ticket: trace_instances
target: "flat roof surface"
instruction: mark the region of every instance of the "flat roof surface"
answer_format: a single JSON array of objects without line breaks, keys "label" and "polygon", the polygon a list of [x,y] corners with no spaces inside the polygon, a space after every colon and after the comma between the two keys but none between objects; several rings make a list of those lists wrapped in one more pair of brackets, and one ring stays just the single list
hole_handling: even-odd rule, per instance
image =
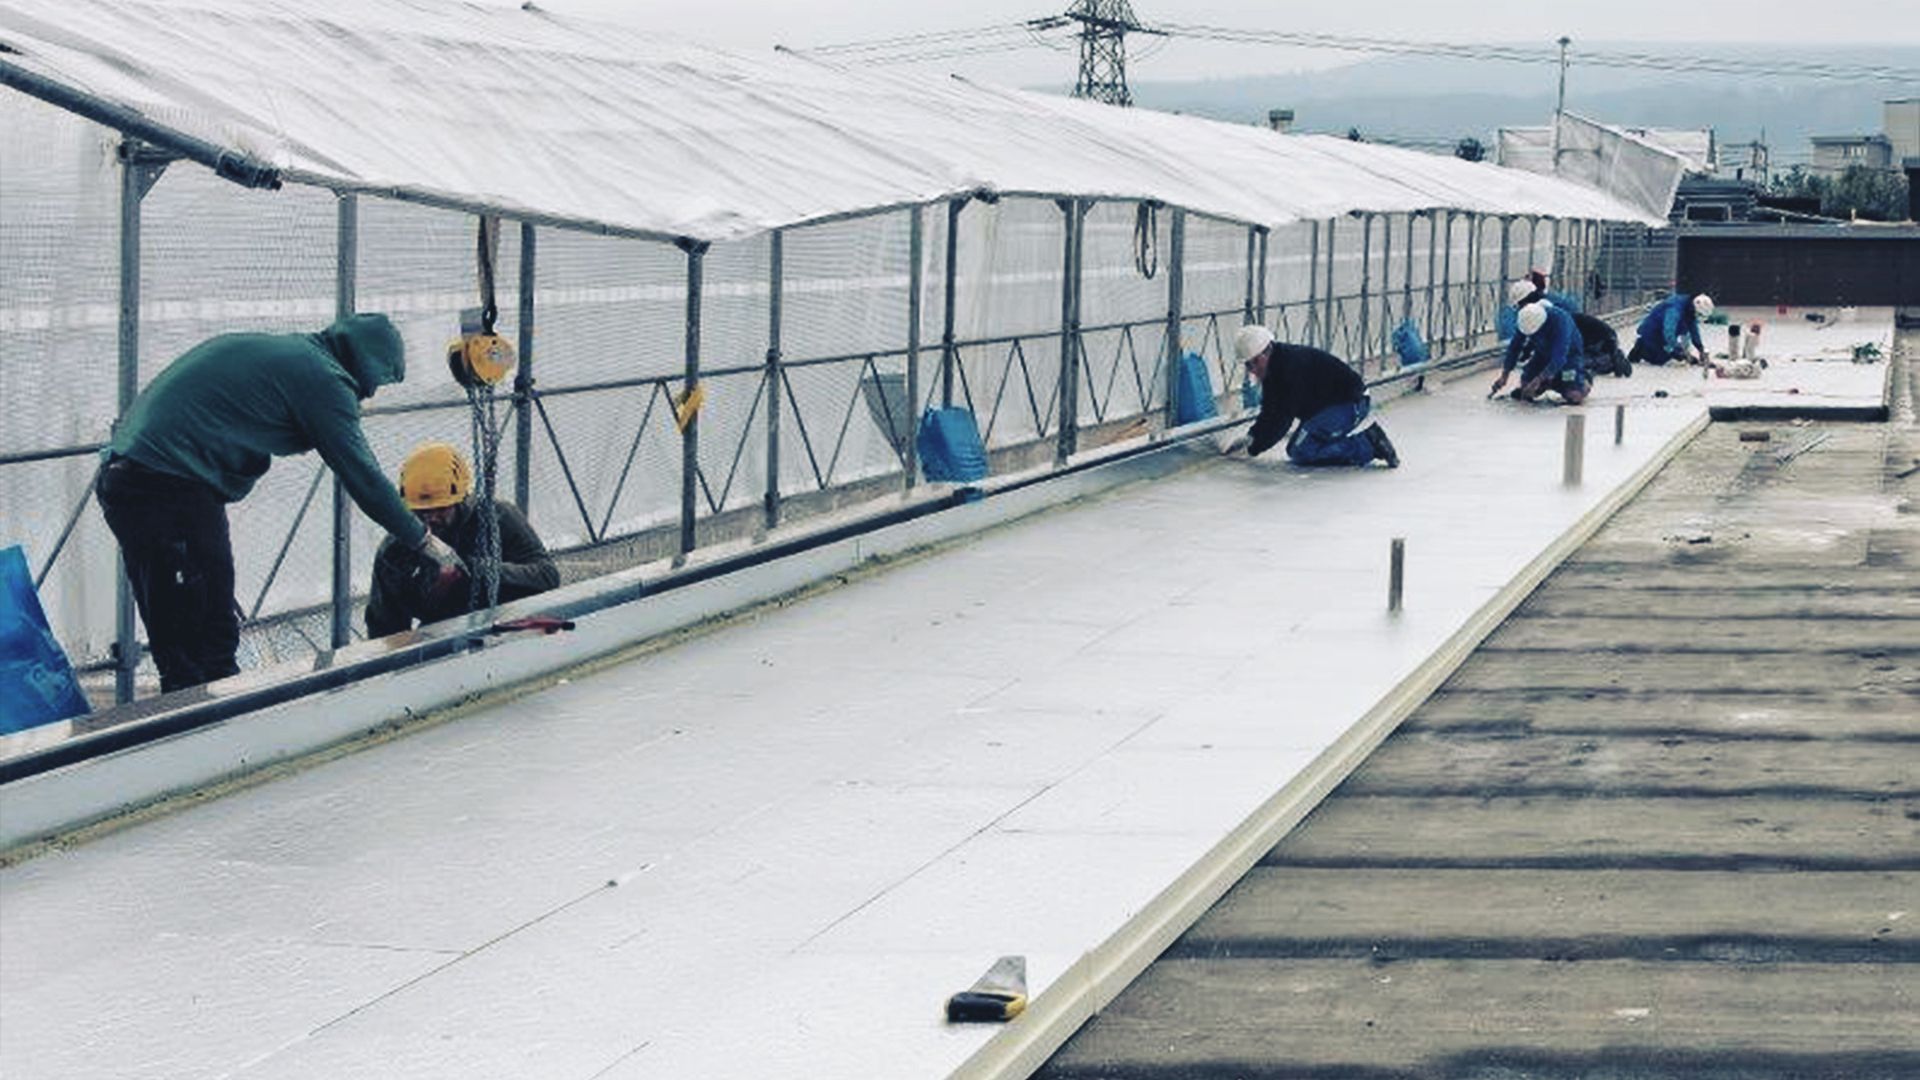
[{"label": "flat roof surface", "polygon": [[[1604,379],[1581,410],[1486,401],[1479,374],[1379,410],[1406,463],[1399,469],[1304,471],[1278,455],[1230,461],[1192,450],[1192,469],[1041,514],[523,696],[486,705],[404,737],[0,870],[0,1071],[11,1077],[942,1077],[1017,1027],[948,1026],[941,1005],[1004,954],[1025,955],[1036,1004],[1076,989],[1061,979],[1317,758],[1554,542],[1691,427],[1715,395],[1816,387],[1823,397],[1880,400],[1887,365],[1786,359],[1857,337],[1891,343],[1890,311],[1821,331],[1788,312],[1763,333],[1768,375],[1736,389],[1682,367]],[[1584,483],[1561,483],[1566,419],[1585,414]],[[1385,611],[1391,538],[1406,538],[1405,611]],[[1614,405],[1625,405],[1623,440],[1613,442]]]}]

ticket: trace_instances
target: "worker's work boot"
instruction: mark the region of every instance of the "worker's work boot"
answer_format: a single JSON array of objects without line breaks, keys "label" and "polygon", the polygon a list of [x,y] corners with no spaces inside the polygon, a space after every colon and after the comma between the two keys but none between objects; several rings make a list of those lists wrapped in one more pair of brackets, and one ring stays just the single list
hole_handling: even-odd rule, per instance
[{"label": "worker's work boot", "polygon": [[1372,445],[1376,459],[1384,460],[1389,468],[1397,468],[1399,461],[1398,454],[1384,430],[1376,423],[1366,428],[1363,433]]}]

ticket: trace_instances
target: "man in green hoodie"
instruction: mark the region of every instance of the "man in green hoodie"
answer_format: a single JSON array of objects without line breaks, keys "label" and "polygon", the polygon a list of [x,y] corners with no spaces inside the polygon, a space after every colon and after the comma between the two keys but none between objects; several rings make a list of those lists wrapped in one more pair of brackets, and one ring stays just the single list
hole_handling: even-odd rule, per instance
[{"label": "man in green hoodie", "polygon": [[238,611],[234,601],[234,568],[225,507],[244,498],[275,457],[317,451],[358,506],[400,543],[414,548],[449,570],[459,567],[459,557],[412,514],[377,465],[360,426],[360,404],[380,386],[401,382],[405,373],[403,340],[388,318],[381,314],[356,314],[314,334],[233,333],[209,339],[177,358],[142,391],[117,425],[96,489],[108,524],[118,541],[165,693],[237,673]]}]

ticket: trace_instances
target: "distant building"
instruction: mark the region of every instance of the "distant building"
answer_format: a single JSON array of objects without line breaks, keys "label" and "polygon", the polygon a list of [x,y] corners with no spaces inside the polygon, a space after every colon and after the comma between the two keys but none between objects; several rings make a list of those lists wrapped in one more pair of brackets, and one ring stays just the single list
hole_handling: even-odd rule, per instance
[{"label": "distant building", "polygon": [[1681,178],[1669,217],[1674,222],[1739,222],[1751,219],[1760,192],[1759,185],[1752,180],[1719,178],[1693,174]]},{"label": "distant building", "polygon": [[1905,162],[1920,158],[1920,98],[1888,100],[1884,104],[1883,131],[1890,143],[1892,156],[1898,161]]},{"label": "distant building", "polygon": [[1908,183],[1910,219],[1920,221],[1920,98],[1887,100],[1884,104],[1883,130],[1889,141],[1894,165],[1904,170]]},{"label": "distant building", "polygon": [[1818,136],[1812,137],[1813,155],[1808,171],[1817,175],[1836,176],[1855,166],[1861,166],[1877,169],[1889,169],[1895,167],[1891,140],[1884,134],[1869,134]]}]

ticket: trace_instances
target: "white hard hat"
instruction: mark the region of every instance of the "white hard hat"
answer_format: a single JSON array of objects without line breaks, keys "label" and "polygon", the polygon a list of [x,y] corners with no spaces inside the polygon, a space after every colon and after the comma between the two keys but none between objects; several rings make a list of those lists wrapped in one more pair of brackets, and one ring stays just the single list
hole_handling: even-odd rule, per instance
[{"label": "white hard hat", "polygon": [[1513,281],[1509,286],[1507,292],[1508,302],[1516,306],[1538,289],[1535,283],[1528,279],[1524,278]]},{"label": "white hard hat", "polygon": [[1716,308],[1710,296],[1703,293],[1695,296],[1692,302],[1697,317],[1704,318],[1711,316]]},{"label": "white hard hat", "polygon": [[1274,342],[1274,336],[1265,326],[1257,324],[1248,324],[1243,326],[1236,332],[1235,343],[1235,350],[1240,362],[1244,363],[1251,360]]},{"label": "white hard hat", "polygon": [[1518,328],[1520,333],[1530,336],[1536,333],[1545,325],[1551,304],[1543,300],[1521,307],[1517,318]]}]

